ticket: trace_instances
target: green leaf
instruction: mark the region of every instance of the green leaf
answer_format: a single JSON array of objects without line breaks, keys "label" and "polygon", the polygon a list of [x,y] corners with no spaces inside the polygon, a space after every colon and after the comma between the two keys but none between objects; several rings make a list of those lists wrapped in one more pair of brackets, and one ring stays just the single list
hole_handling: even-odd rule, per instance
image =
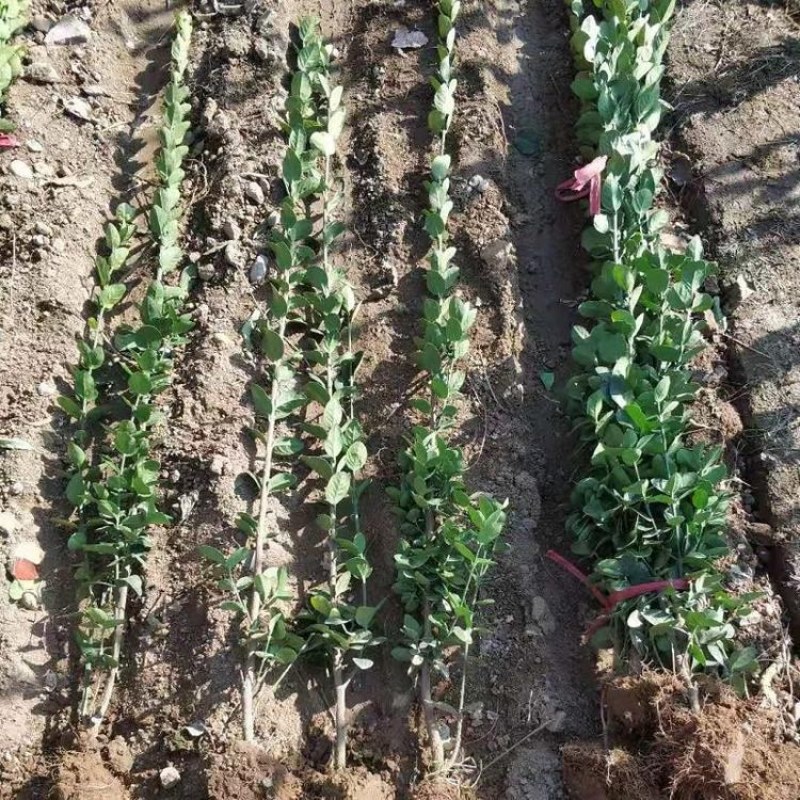
[{"label": "green leaf", "polygon": [[356,609],[355,615],[355,619],[358,625],[364,628],[369,628],[378,608],[369,606],[361,606]]},{"label": "green leaf", "polygon": [[215,547],[208,545],[199,545],[198,550],[201,556],[213,563],[221,565],[225,563],[226,559],[225,554]]},{"label": "green leaf", "polygon": [[352,444],[345,454],[345,462],[350,470],[354,473],[362,469],[366,463],[368,455],[366,447],[363,442],[357,441]]},{"label": "green leaf", "polygon": [[310,140],[311,144],[325,156],[330,157],[334,155],[336,151],[336,140],[331,133],[324,131],[317,131],[311,135]]},{"label": "green leaf", "polygon": [[267,328],[261,331],[261,348],[263,353],[270,361],[275,362],[283,358],[284,352],[284,344],[282,339],[277,332]]},{"label": "green leaf", "polygon": [[34,449],[33,445],[21,438],[6,438],[2,437],[0,440],[0,450],[12,450],[29,451]]},{"label": "green leaf", "polygon": [[143,372],[133,372],[128,379],[128,387],[133,395],[149,395],[152,390],[152,384],[150,378]]},{"label": "green leaf", "polygon": [[294,475],[290,473],[277,473],[272,475],[269,481],[268,488],[271,493],[277,493],[293,487],[296,483],[296,479]]},{"label": "green leaf", "polygon": [[514,147],[522,154],[528,156],[533,156],[538,155],[541,151],[541,140],[539,134],[532,128],[529,127],[525,128],[521,128],[513,141]]},{"label": "green leaf", "polygon": [[554,373],[548,371],[544,371],[539,374],[540,379],[546,390],[550,391],[554,384],[555,378]]},{"label": "green leaf", "polygon": [[78,419],[82,416],[81,408],[73,398],[63,395],[62,395],[57,398],[57,403],[68,416]]},{"label": "green leaf", "polygon": [[256,412],[263,417],[270,417],[273,412],[272,402],[270,397],[264,389],[258,384],[251,385],[251,395]]},{"label": "green leaf", "polygon": [[331,476],[328,482],[325,493],[325,499],[330,505],[335,506],[347,497],[351,486],[351,478],[349,473],[345,472],[340,472]]},{"label": "green leaf", "polygon": [[301,460],[308,466],[324,479],[329,479],[333,474],[333,468],[328,459],[317,456],[303,456]]}]

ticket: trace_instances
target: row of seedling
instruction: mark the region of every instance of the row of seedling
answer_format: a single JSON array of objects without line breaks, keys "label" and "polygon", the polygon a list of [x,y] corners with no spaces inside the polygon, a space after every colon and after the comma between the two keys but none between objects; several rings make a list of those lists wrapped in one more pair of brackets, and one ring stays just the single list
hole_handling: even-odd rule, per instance
[{"label": "row of seedling", "polygon": [[578,308],[587,323],[573,328],[573,356],[579,370],[569,385],[569,398],[591,462],[575,489],[569,527],[574,539],[573,551],[593,564],[592,582],[606,595],[601,631],[609,636],[620,659],[632,657],[688,676],[701,669],[739,681],[756,666],[753,650],[736,648],[734,623],[748,608],[749,597],[729,593],[718,561],[728,552],[724,535],[729,497],[720,449],[690,442],[688,409],[699,388],[692,382],[692,361],[704,347],[705,315],[716,313],[712,299],[704,290],[704,283],[716,270],[703,256],[699,240],[693,239],[682,253],[663,247],[659,234],[669,218],[655,203],[662,177],[658,164],[659,147],[653,136],[665,106],[659,90],[674,0],[570,0],[574,52],[579,72],[571,87],[583,103],[576,134],[584,156],[603,171],[599,200],[582,240],[595,265],[590,298]]},{"label": "row of seedling", "polygon": [[[300,22],[296,60],[283,120],[286,148],[281,167],[284,196],[269,245],[273,259],[264,302],[254,311],[245,347],[257,347],[258,376],[250,390],[258,455],[256,508],[235,520],[243,542],[229,552],[202,545],[200,554],[210,563],[240,636],[243,736],[256,740],[259,692],[269,683],[275,691],[299,657],[322,661],[333,693],[334,767],[345,767],[348,725],[347,690],[357,672],[372,667],[374,649],[385,641],[374,633],[379,606],[369,596],[368,532],[364,530],[360,510],[368,452],[358,415],[360,354],[353,336],[359,304],[336,245],[346,229],[338,215],[342,200],[337,181],[340,141],[346,119],[342,88],[334,82],[330,46],[323,41],[314,19]],[[189,110],[184,82],[190,33],[189,16],[178,15],[170,84],[166,91],[156,194],[147,217],[153,242],[136,250],[140,233],[133,208],[121,206],[106,232],[107,254],[97,257],[95,307],[74,373],[74,392],[58,401],[75,422],[67,496],[75,508],[69,545],[82,559],[77,571],[80,590],[78,637],[85,672],[80,714],[96,730],[107,714],[122,656],[130,594],[142,593],[142,566],[150,545],[149,530],[170,521],[157,507],[159,465],[152,457],[154,432],[164,416],[157,396],[169,386],[175,352],[185,340],[192,323],[181,310],[189,287],[179,243],[181,196]],[[431,240],[426,277],[427,295],[416,357],[426,390],[412,402],[418,419],[400,456],[402,484],[389,489],[402,524],[395,587],[406,614],[392,654],[407,664],[418,689],[436,772],[452,770],[460,757],[469,650],[475,638],[480,589],[499,544],[505,518],[504,504],[465,490],[463,453],[449,441],[456,422],[475,309],[457,297],[458,272],[449,233],[451,160],[447,140],[455,109],[455,23],[461,3],[442,0],[435,7],[439,36],[433,106],[427,121],[435,138],[424,226]],[[269,541],[283,535],[275,513],[278,496],[294,491],[302,479],[310,482],[325,556],[325,579],[310,591],[305,608],[294,610],[289,570],[268,557]],[[127,294],[125,279],[133,263],[153,265],[154,276],[138,308],[137,324],[111,326],[111,319]],[[452,704],[432,701],[431,683],[456,665],[460,671],[460,691]],[[442,737],[444,715],[455,718],[456,733],[449,742]]]},{"label": "row of seedling", "polygon": [[[417,339],[417,365],[424,376],[423,391],[411,402],[419,418],[400,457],[401,485],[390,489],[400,523],[400,542],[396,557],[396,588],[405,612],[400,643],[393,650],[394,657],[409,664],[409,673],[416,682],[435,772],[448,773],[460,762],[468,659],[477,631],[476,612],[481,602],[480,591],[500,544],[506,515],[504,504],[486,495],[469,495],[464,483],[464,454],[451,441],[459,410],[465,375],[463,365],[469,350],[469,332],[476,319],[476,309],[457,295],[459,272],[449,230],[453,202],[450,196],[451,159],[448,137],[456,107],[456,21],[462,4],[456,0],[440,0],[436,5],[437,49],[438,70],[432,81],[434,96],[427,123],[437,142],[427,184],[428,202],[424,224],[431,241],[425,278],[426,290],[421,334]],[[459,692],[453,703],[434,702],[431,684],[440,678],[448,678],[455,663],[460,670]],[[443,736],[445,717],[455,718],[455,735]]]},{"label": "row of seedling", "polygon": [[[81,556],[75,575],[79,588],[77,635],[83,672],[80,714],[96,731],[108,712],[121,662],[131,595],[142,595],[142,567],[151,545],[150,529],[169,523],[169,517],[158,509],[158,480],[160,465],[152,456],[154,434],[164,419],[158,398],[170,385],[176,351],[184,343],[193,323],[183,311],[189,276],[180,270],[182,255],[178,244],[181,210],[180,195],[188,129],[188,91],[183,82],[191,33],[191,17],[184,11],[177,16],[175,37],[172,47],[171,79],[165,95],[157,169],[158,186],[148,217],[151,239],[144,241],[134,208],[122,204],[105,232],[105,254],[96,257],[94,307],[85,335],[78,341],[79,361],[73,372],[73,391],[58,398],[59,405],[75,422],[75,432],[68,448],[70,472],[66,493],[73,510],[68,548]],[[112,320],[129,293],[126,282],[134,261],[145,271],[146,294],[136,305],[135,319],[114,325]]]},{"label": "row of seedling", "polygon": [[[286,105],[285,128],[287,147],[281,166],[285,195],[270,244],[275,266],[269,286],[269,299],[256,315],[254,340],[260,344],[264,378],[250,389],[255,413],[254,433],[261,447],[260,494],[257,516],[242,514],[237,522],[250,541],[227,556],[209,547],[203,550],[220,574],[220,585],[230,596],[225,605],[242,620],[244,664],[242,693],[245,740],[255,740],[255,697],[273,668],[290,666],[298,656],[322,657],[333,689],[335,726],[334,767],[345,767],[348,723],[347,689],[357,671],[373,666],[367,651],[381,640],[371,632],[377,608],[368,604],[367,580],[371,572],[358,508],[366,483],[360,476],[368,455],[356,410],[357,372],[362,355],[354,348],[353,325],[358,306],[345,269],[334,265],[333,250],[345,227],[335,214],[341,203],[334,176],[338,144],[345,121],[341,87],[331,82],[331,47],[323,42],[314,19],[300,22],[297,64]],[[285,568],[265,565],[267,541],[281,533],[269,510],[270,496],[294,489],[303,472],[315,483],[320,511],[315,521],[324,539],[327,578],[310,592],[308,606],[290,619],[285,610],[292,597]],[[282,678],[273,681],[273,692]]]}]

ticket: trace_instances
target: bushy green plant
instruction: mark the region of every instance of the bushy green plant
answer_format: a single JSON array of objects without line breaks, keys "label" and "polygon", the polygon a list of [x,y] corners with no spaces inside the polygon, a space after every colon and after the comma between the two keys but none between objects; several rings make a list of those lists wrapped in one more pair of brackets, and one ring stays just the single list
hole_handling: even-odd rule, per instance
[{"label": "bushy green plant", "polygon": [[[152,433],[162,416],[156,399],[170,384],[174,352],[184,342],[193,322],[182,310],[189,280],[184,274],[176,285],[166,285],[161,281],[162,239],[156,243],[159,266],[139,308],[139,325],[119,326],[113,338],[106,332],[106,317],[125,297],[125,285],[116,278],[125,267],[136,230],[131,209],[122,205],[117,212],[117,221],[106,228],[106,243],[110,254],[96,259],[97,288],[94,317],[89,320],[87,338],[79,343],[80,361],[74,372],[74,395],[59,397],[59,406],[77,421],[77,430],[68,451],[72,471],[65,494],[74,507],[74,531],[67,542],[70,550],[81,553],[84,559],[76,571],[80,600],[77,637],[85,676],[80,714],[97,730],[108,710],[119,670],[130,593],[142,594],[142,564],[150,547],[149,528],[170,521],[157,507],[159,464],[152,456]],[[184,145],[186,104],[171,108],[167,99],[160,163],[174,163],[173,152]],[[173,49],[172,83],[167,98],[183,82],[192,20],[184,11],[176,19],[178,47]],[[180,193],[180,185],[173,172],[161,174],[163,186]],[[101,384],[94,376],[113,359],[119,374],[109,374]],[[184,134],[176,138],[169,133],[176,123]],[[157,206],[165,196],[159,191],[153,203]]]},{"label": "bushy green plant", "polygon": [[724,531],[729,497],[720,450],[687,442],[688,408],[698,389],[691,381],[691,360],[704,348],[704,314],[712,311],[712,300],[702,289],[717,267],[703,258],[700,242],[694,238],[684,253],[667,251],[658,239],[668,215],[654,204],[662,176],[657,164],[658,144],[652,139],[664,106],[659,93],[673,0],[606,0],[590,4],[572,0],[573,43],[579,72],[571,88],[584,104],[576,130],[586,157],[608,156],[601,194],[601,209],[583,235],[583,243],[596,262],[590,297],[578,310],[591,324],[573,329],[573,357],[580,370],[567,389],[582,437],[592,448],[589,472],[575,487],[569,528],[575,538],[574,551],[594,561],[594,580],[609,593],[659,580],[688,579],[690,588],[646,592],[619,603],[611,617],[611,633],[622,654],[631,646],[644,658],[685,673],[705,668],[728,676],[752,667],[752,652],[735,650],[733,620],[747,609],[748,596],[734,597],[727,592],[716,562],[727,553]]},{"label": "bushy green plant", "polygon": [[[447,153],[447,137],[455,109],[456,82],[453,69],[459,3],[442,0],[437,4],[438,70],[432,81],[435,104],[428,117],[429,128],[439,139],[439,153],[432,159],[430,180],[426,184],[429,201],[423,224],[431,239],[426,284],[429,296],[425,301],[422,336],[417,339],[417,363],[425,376],[425,395],[411,402],[424,421],[414,427],[408,446],[399,459],[404,480],[389,491],[396,504],[402,532],[395,560],[397,573],[395,588],[406,611],[399,645],[392,652],[397,659],[409,663],[409,671],[417,680],[435,771],[451,769],[460,755],[468,655],[477,627],[476,614],[481,586],[500,544],[505,520],[505,504],[485,495],[469,495],[464,485],[464,466],[462,452],[448,442],[448,431],[454,425],[465,374],[459,366],[469,351],[469,331],[476,319],[476,309],[453,294],[460,277],[447,225],[454,205],[450,197],[451,156]],[[458,707],[451,709],[458,721],[450,757],[446,759],[445,746],[440,732],[439,709],[430,696],[432,673],[448,676],[452,650],[460,651],[462,668]]]}]

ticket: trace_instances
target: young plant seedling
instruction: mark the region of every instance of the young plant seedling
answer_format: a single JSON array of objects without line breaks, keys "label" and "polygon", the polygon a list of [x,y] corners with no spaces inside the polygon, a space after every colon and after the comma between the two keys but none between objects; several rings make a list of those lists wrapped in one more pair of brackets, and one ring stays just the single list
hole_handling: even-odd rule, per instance
[{"label": "young plant seedling", "polygon": [[[182,87],[191,30],[191,19],[186,11],[177,15],[171,81],[167,94],[158,170],[162,185],[154,201],[156,218],[172,220],[174,236],[159,236],[157,247],[159,266],[139,310],[141,323],[137,328],[120,327],[112,341],[106,332],[106,317],[125,297],[125,285],[117,279],[128,260],[135,229],[132,209],[122,205],[117,212],[117,221],[106,228],[107,255],[96,259],[97,287],[95,316],[89,320],[87,338],[79,343],[80,361],[74,373],[74,395],[59,397],[60,407],[79,424],[68,453],[73,470],[65,493],[75,509],[76,524],[68,544],[70,549],[83,554],[83,563],[76,569],[80,604],[77,636],[85,674],[80,712],[97,733],[111,702],[119,669],[127,617],[129,593],[142,594],[141,568],[150,545],[149,528],[169,522],[169,517],[157,509],[159,463],[151,455],[152,430],[162,418],[155,399],[170,385],[173,352],[182,344],[193,323],[181,310],[188,289],[185,275],[178,285],[168,286],[161,282],[166,249],[174,270],[180,261],[173,251],[177,237],[177,205],[183,173],[180,168],[188,109]],[[112,380],[100,385],[95,376],[98,370],[113,359],[122,371],[123,388],[115,393]],[[109,415],[113,403],[118,407],[117,418],[92,434],[92,424]]]},{"label": "young plant seedling", "polygon": [[[438,72],[433,80],[434,106],[428,117],[429,128],[439,140],[439,152],[431,163],[431,179],[426,184],[430,204],[425,214],[425,229],[431,238],[426,283],[429,296],[424,303],[423,335],[418,339],[417,364],[426,376],[426,396],[416,398],[411,405],[426,421],[413,428],[410,444],[399,460],[404,477],[400,487],[390,489],[401,521],[401,538],[395,559],[397,571],[395,590],[400,596],[406,612],[400,645],[393,650],[394,657],[409,663],[409,674],[418,677],[420,699],[436,772],[450,771],[460,758],[469,650],[477,629],[475,616],[482,584],[493,562],[491,556],[500,549],[506,504],[484,495],[468,495],[464,483],[463,453],[448,443],[447,432],[454,424],[465,373],[457,368],[469,351],[469,331],[476,319],[476,309],[453,294],[459,277],[447,224],[454,204],[449,197],[451,158],[447,151],[447,137],[455,109],[456,78],[452,77],[456,36],[455,23],[461,3],[442,0],[437,4]],[[432,701],[432,673],[449,674],[449,653],[455,648],[461,653],[462,670],[458,706],[449,710],[457,717],[456,733],[447,758],[438,713],[442,706]]]},{"label": "young plant seedling", "polygon": [[312,591],[303,629],[309,652],[323,654],[332,674],[335,696],[335,740],[333,764],[337,770],[346,767],[347,719],[347,689],[355,674],[373,666],[365,652],[383,641],[370,630],[377,608],[368,604],[367,580],[372,571],[366,557],[366,538],[361,528],[359,502],[368,482],[359,478],[368,456],[355,408],[358,391],[356,376],[362,354],[354,350],[352,327],[357,308],[356,297],[344,271],[332,264],[331,247],[344,231],[344,225],[332,216],[340,201],[332,182],[333,161],[345,119],[341,86],[331,86],[329,69],[331,48],[319,37],[316,20],[305,19],[300,25],[301,45],[297,61],[307,67],[308,83],[299,82],[302,90],[317,98],[317,115],[304,118],[303,129],[308,138],[308,157],[323,165],[318,185],[322,227],[315,236],[319,248],[313,263],[305,270],[305,303],[310,323],[305,359],[308,372],[306,396],[322,410],[315,422],[304,425],[314,451],[302,459],[323,482],[324,510],[316,519],[326,536],[328,576],[326,584]]}]

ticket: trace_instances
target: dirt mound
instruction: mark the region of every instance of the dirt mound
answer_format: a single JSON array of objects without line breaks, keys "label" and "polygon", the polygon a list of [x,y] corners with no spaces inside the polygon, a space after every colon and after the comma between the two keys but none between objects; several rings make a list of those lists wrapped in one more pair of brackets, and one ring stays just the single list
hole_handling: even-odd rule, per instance
[{"label": "dirt mound", "polygon": [[98,752],[89,751],[85,752],[65,753],[60,762],[54,787],[53,796],[59,800],[126,800],[129,796],[122,782],[109,771]]},{"label": "dirt mound", "polygon": [[451,784],[438,781],[426,781],[416,788],[412,795],[413,800],[459,800],[462,794],[459,788]]},{"label": "dirt mound", "polygon": [[564,782],[570,796],[579,800],[658,800],[662,795],[648,774],[647,769],[641,758],[622,748],[615,748],[606,753],[600,745],[584,743],[566,745],[563,751],[564,773]]},{"label": "dirt mound", "polygon": [[304,800],[379,800],[393,800],[396,796],[395,789],[378,775],[371,773],[364,768],[351,768],[344,772],[331,775],[324,775],[320,773],[315,773],[309,776],[304,783]]},{"label": "dirt mound", "polygon": [[304,797],[301,781],[286,768],[260,748],[240,742],[223,756],[213,760],[208,772],[208,797],[212,800],[260,800],[268,796],[274,800],[299,800]]},{"label": "dirt mound", "polygon": [[628,678],[611,681],[606,685],[605,696],[613,747],[607,752],[597,744],[583,743],[567,746],[563,752],[564,780],[571,797],[577,800],[645,800],[668,797],[677,800],[774,800],[800,797],[800,746],[780,741],[780,716],[776,709],[766,708],[758,701],[740,699],[727,687],[712,682],[702,687],[701,709],[698,714],[691,710],[686,689],[675,677],[649,675],[642,678]]}]

